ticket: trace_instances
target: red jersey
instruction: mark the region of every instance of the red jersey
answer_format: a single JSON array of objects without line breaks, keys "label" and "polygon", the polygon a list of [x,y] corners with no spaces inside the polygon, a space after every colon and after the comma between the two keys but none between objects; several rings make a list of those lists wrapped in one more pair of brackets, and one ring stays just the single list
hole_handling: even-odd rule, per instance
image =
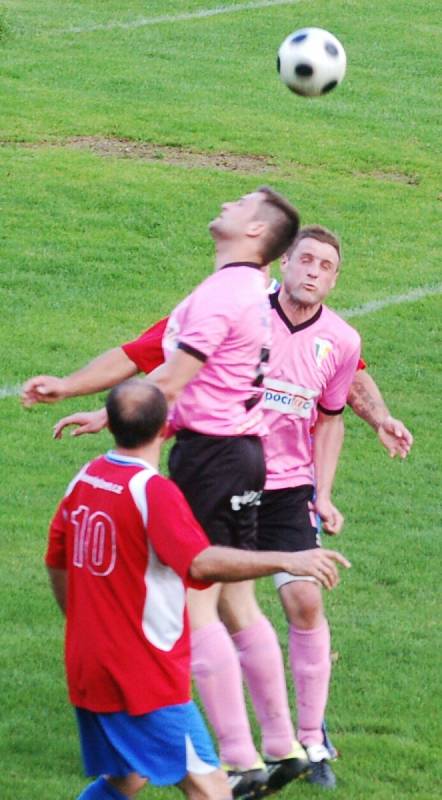
[{"label": "red jersey", "polygon": [[130,714],[143,714],[162,707],[187,702],[190,698],[190,644],[186,602],[186,587],[203,588],[208,586],[191,580],[188,573],[192,560],[210,544],[177,486],[171,481],[161,476],[145,461],[111,452],[86,465],[72,481],[50,527],[46,563],[51,568],[67,570],[68,589],[67,602],[65,656],[69,695],[74,705],[96,712],[126,711]]},{"label": "red jersey", "polygon": [[139,370],[147,374],[165,361],[164,357],[162,343],[164,333],[168,322],[168,318],[164,318],[156,323],[140,335],[137,339],[122,345],[122,348],[128,357],[135,363]]}]

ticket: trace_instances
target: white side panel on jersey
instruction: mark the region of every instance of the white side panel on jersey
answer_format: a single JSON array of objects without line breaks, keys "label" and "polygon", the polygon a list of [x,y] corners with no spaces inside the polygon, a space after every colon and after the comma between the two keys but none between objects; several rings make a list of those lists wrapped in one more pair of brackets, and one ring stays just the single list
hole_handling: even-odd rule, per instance
[{"label": "white side panel on jersey", "polygon": [[[150,542],[148,540],[148,565],[145,577],[146,593],[146,599],[143,611],[142,627],[145,635],[149,642],[162,651],[170,651],[183,633],[186,596],[185,588],[181,579],[171,568],[161,562]],[[149,479],[157,473],[146,469],[136,474],[129,483],[129,488],[146,527],[148,520],[148,510],[146,494],[146,485]]]},{"label": "white side panel on jersey", "polygon": [[78,481],[80,481],[83,475],[86,471],[91,462],[89,462],[84,465],[71,481],[67,488],[64,496],[66,497],[70,495]]},{"label": "white side panel on jersey", "polygon": [[172,569],[161,562],[149,541],[149,561],[145,581],[147,589],[147,594],[143,616],[143,630],[148,640],[157,648],[164,651],[170,651],[174,646],[183,633],[186,592],[181,579]]}]

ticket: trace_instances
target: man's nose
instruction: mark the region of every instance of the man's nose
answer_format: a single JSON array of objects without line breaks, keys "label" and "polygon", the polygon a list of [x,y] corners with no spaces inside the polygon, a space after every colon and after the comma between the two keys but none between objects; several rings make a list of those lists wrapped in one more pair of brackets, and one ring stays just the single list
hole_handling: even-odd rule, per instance
[{"label": "man's nose", "polygon": [[308,274],[311,276],[315,276],[316,278],[319,274],[319,264],[317,261],[313,261],[309,263],[308,268]]}]

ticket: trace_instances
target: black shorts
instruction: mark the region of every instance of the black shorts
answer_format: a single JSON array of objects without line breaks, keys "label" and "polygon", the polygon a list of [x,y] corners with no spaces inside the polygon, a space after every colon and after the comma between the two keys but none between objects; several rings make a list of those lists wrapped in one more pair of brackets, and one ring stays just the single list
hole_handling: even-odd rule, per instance
[{"label": "black shorts", "polygon": [[303,485],[296,487],[264,491],[258,513],[258,549],[266,551],[270,550],[290,552],[295,552],[320,547],[320,537],[312,501],[315,488],[311,485]]},{"label": "black shorts", "polygon": [[212,543],[242,549],[256,549],[257,531],[257,511],[265,481],[265,464],[261,440],[255,436],[210,436],[184,430],[178,433],[169,457],[169,474],[182,491],[195,515]]}]

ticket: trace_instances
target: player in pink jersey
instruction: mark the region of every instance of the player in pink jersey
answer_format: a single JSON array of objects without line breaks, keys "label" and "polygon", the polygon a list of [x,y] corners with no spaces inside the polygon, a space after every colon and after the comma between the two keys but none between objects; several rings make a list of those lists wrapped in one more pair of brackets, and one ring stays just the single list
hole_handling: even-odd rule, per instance
[{"label": "player in pink jersey", "polygon": [[[331,492],[344,432],[342,415],[360,356],[360,339],[356,331],[322,303],[338,279],[340,263],[340,246],[335,236],[321,226],[302,228],[282,263],[283,279],[280,291],[271,296],[273,345],[265,391],[266,420],[269,430],[265,443],[267,478],[259,514],[259,547],[265,551],[271,547],[287,551],[299,551],[319,546],[316,513],[321,517],[325,530],[332,534],[339,533],[343,522],[342,515],[332,503]],[[281,574],[275,580],[289,625],[289,643],[290,663],[295,685],[298,715],[298,738],[306,748],[311,762],[310,782],[329,788],[335,786],[335,777],[328,762],[329,754],[323,743],[322,725],[327,699],[330,674],[330,637],[319,588],[315,581]],[[243,627],[250,609],[241,604],[226,622],[231,630]]]},{"label": "player in pink jersey", "polygon": [[202,720],[190,697],[190,643],[185,588],[205,589],[209,580],[242,579],[274,572],[281,568],[315,575],[330,589],[338,579],[335,562],[350,566],[343,557],[330,552],[293,555],[279,553],[243,554],[230,548],[211,547],[177,486],[157,473],[167,410],[165,399],[156,387],[137,378],[113,389],[107,400],[109,424],[118,448],[84,466],[70,484],[51,524],[46,559],[54,595],[67,618],[65,656],[69,696],[76,710],[86,774],[101,776],[81,793],[80,800],[124,800],[135,795],[148,780],[155,785],[177,784],[193,800],[225,800],[232,796]]},{"label": "player in pink jersey", "polygon": [[[281,215],[291,220],[290,237],[294,235],[294,214],[283,206],[273,216],[271,224],[272,240],[267,248],[258,236],[247,234],[249,214],[256,218],[255,198],[248,196],[238,204],[224,206],[222,213],[210,226],[216,245],[216,271],[187,298],[171,316],[165,336],[166,363],[150,374],[173,404],[171,422],[176,438],[169,459],[169,474],[178,484],[212,542],[251,550],[256,547],[257,509],[264,484],[265,470],[261,439],[263,432],[262,388],[264,371],[269,354],[270,335],[269,308],[263,277],[265,266],[281,252],[282,240],[278,227]],[[267,774],[253,742],[243,694],[241,668],[235,647],[219,616],[219,609],[229,602],[230,586],[215,585],[203,598],[193,591],[188,594],[192,626],[192,672],[209,719],[216,733],[222,757],[238,796],[260,783],[266,773],[269,790],[281,788],[279,766]],[[277,637],[270,623],[259,610],[259,649],[265,650],[267,685],[273,700],[261,722],[265,751],[284,764],[284,782],[303,773],[309,765],[305,753],[296,742],[288,708],[282,659]],[[253,587],[246,581],[238,590],[253,599]],[[194,372],[182,371],[185,355]]]}]

